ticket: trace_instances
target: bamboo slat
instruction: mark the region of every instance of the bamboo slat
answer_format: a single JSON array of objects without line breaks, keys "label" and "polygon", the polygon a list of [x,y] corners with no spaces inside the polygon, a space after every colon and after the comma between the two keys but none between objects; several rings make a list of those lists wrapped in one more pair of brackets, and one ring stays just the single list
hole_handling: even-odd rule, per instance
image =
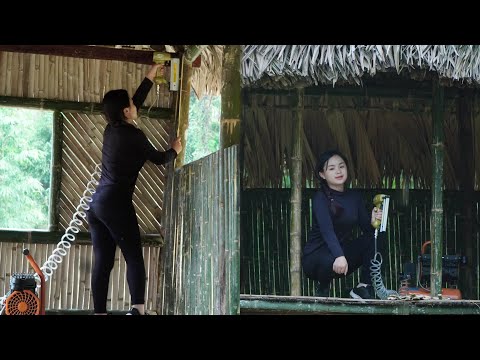
[{"label": "bamboo slat", "polygon": [[12,61],[13,54],[11,53],[10,52],[7,56],[6,76],[6,88],[5,90],[7,94],[13,93],[12,92],[12,65],[13,59]]},{"label": "bamboo slat", "polygon": [[7,61],[8,53],[4,52],[0,52],[0,93],[2,94],[6,94],[7,92],[6,88],[7,84]]},{"label": "bamboo slat", "polygon": [[[132,96],[148,70],[149,65],[135,64],[109,60],[88,59],[12,52],[0,52],[0,95],[11,96],[27,96],[33,98],[58,99],[73,101],[88,101],[100,103],[106,91],[113,89],[126,88]],[[145,106],[149,106],[155,103],[160,107],[170,107],[170,92],[167,87],[162,87],[159,101],[156,101],[155,91],[151,92],[147,98]]]},{"label": "bamboo slat", "polygon": [[11,83],[12,81],[11,93],[15,95],[13,96],[18,96],[19,74],[20,71],[19,66],[19,55],[18,53],[14,53],[12,57],[12,71],[11,69],[12,74]]}]

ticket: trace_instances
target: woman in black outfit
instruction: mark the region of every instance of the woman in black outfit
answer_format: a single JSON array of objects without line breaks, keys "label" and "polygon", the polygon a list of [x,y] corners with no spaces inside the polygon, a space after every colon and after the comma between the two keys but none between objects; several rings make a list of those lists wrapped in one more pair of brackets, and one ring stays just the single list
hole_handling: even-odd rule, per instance
[{"label": "woman in black outfit", "polygon": [[116,246],[119,245],[127,265],[127,279],[131,297],[132,308],[127,314],[134,315],[145,315],[144,300],[146,277],[139,228],[132,200],[136,181],[143,164],[148,160],[158,165],[162,165],[174,160],[182,148],[181,139],[177,138],[171,143],[171,149],[164,152],[155,150],[143,132],[134,125],[133,120],[137,120],[137,111],[144,102],[152,86],[156,72],[160,65],[153,64],[131,99],[125,89],[112,90],[106,93],[103,99],[104,112],[108,123],[104,132],[102,155],[102,173],[88,213],[88,222],[93,245],[94,257],[94,265],[92,275],[92,290],[95,314],[107,314],[106,305],[110,274],[113,268]]},{"label": "woman in black outfit", "polygon": [[[313,199],[313,222],[308,241],[303,250],[302,264],[304,272],[307,277],[316,281],[316,296],[328,297],[331,280],[338,277],[347,276],[362,266],[360,282],[349,294],[354,298],[369,299],[375,297],[370,274],[370,261],[375,256],[374,228],[371,224],[376,219],[381,219],[382,213],[380,209],[373,208],[370,216],[363,200],[361,193],[355,190],[344,188],[348,175],[346,157],[336,150],[329,150],[320,155],[314,174],[320,179],[321,190],[316,193]],[[352,229],[358,225],[363,233],[358,239],[353,239]]]}]

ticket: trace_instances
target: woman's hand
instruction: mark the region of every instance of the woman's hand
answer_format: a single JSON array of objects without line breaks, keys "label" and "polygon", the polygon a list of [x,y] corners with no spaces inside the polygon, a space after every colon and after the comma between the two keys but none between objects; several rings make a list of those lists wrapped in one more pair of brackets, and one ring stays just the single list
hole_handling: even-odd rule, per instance
[{"label": "woman's hand", "polygon": [[375,207],[372,209],[371,220],[371,224],[372,224],[377,220],[381,221],[382,215],[382,209]]},{"label": "woman's hand", "polygon": [[333,271],[338,274],[341,274],[346,275],[348,271],[348,263],[344,255],[336,258],[333,264]]},{"label": "woman's hand", "polygon": [[163,64],[153,64],[149,70],[146,76],[149,79],[153,82],[157,74],[157,69],[160,76],[163,76],[165,72],[165,68]]},{"label": "woman's hand", "polygon": [[182,151],[183,147],[181,141],[181,137],[177,137],[177,138],[173,140],[171,144],[171,148],[173,148],[176,152],[178,154]]}]

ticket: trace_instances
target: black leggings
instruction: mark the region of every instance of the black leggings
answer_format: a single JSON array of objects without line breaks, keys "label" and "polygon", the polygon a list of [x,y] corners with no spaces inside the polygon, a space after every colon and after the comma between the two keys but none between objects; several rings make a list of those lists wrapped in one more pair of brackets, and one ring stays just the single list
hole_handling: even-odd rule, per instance
[{"label": "black leggings", "polygon": [[[348,264],[348,269],[347,276],[361,267],[360,282],[367,284],[372,284],[370,272],[370,262],[375,254],[375,241],[373,235],[366,236],[364,235],[352,241],[346,241],[342,246],[343,252]],[[333,265],[335,258],[331,253],[326,244],[311,253],[302,257],[302,265],[305,275],[309,278],[318,281],[325,286],[330,283],[332,279],[344,276],[343,274],[338,274],[333,271]],[[377,251],[381,251],[381,245],[383,242],[380,236],[377,240]]]},{"label": "black leggings", "polygon": [[87,213],[88,217],[88,223],[92,239],[94,255],[94,263],[91,282],[94,307],[95,313],[105,313],[110,275],[114,265],[116,246],[119,246],[127,264],[127,280],[130,292],[132,304],[144,304],[146,276],[139,229],[136,214],[131,199],[120,201],[117,195],[105,193],[96,193],[90,209]]}]

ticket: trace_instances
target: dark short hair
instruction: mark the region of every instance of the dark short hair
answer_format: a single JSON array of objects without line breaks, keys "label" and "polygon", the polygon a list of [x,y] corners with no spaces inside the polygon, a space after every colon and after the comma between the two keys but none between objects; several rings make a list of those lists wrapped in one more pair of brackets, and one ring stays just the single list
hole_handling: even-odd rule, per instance
[{"label": "dark short hair", "polygon": [[342,158],[342,159],[345,163],[348,169],[348,161],[346,157],[339,151],[335,149],[331,149],[324,152],[318,157],[318,161],[316,166],[315,169],[315,176],[318,180],[322,181],[323,179],[320,177],[319,172],[323,172],[324,170],[325,165],[328,161],[329,159],[335,155],[337,155]]},{"label": "dark short hair", "polygon": [[123,89],[118,89],[116,90],[111,90],[104,95],[103,102],[103,110],[107,120],[110,124],[115,125],[120,123],[125,120],[124,112],[122,111],[130,106],[130,98],[127,91]]}]

